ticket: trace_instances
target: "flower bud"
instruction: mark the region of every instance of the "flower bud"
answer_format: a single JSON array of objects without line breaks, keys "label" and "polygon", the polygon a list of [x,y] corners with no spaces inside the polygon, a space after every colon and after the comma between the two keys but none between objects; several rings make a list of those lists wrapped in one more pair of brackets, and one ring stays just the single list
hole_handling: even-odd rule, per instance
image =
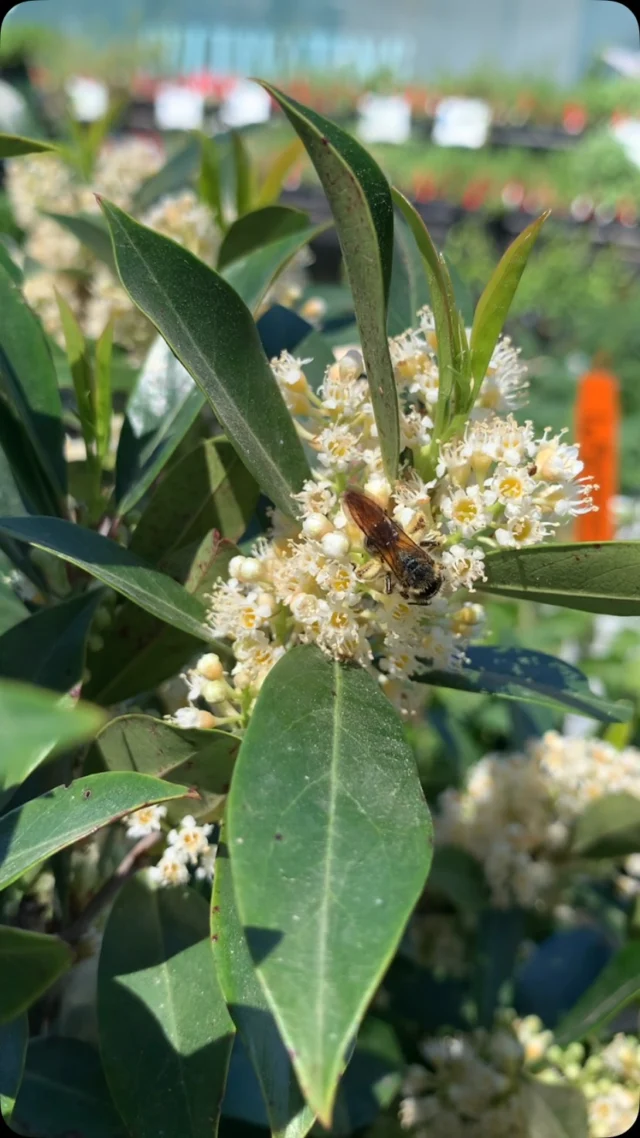
[{"label": "flower bud", "polygon": [[242,559],[241,563],[238,567],[236,575],[238,579],[245,583],[253,582],[260,578],[262,571],[261,563],[256,559],[252,557],[246,557]]},{"label": "flower bud", "polygon": [[237,555],[230,559],[228,571],[230,577],[240,580],[240,576],[245,557],[241,555]]},{"label": "flower bud", "polygon": [[225,680],[220,679],[209,681],[203,685],[201,696],[210,704],[216,704],[228,699],[230,692],[229,687]]},{"label": "flower bud", "polygon": [[338,531],[333,531],[325,534],[322,538],[321,543],[323,551],[327,556],[337,558],[343,557],[348,553],[350,546],[349,540],[346,534]]},{"label": "flower bud", "polygon": [[322,514],[318,513],[311,513],[305,518],[302,528],[306,536],[313,539],[318,540],[333,530],[333,526],[329,519]]},{"label": "flower bud", "polygon": [[208,680],[212,681],[221,679],[223,675],[223,666],[217,654],[213,653],[207,653],[200,657],[196,665],[196,672]]}]

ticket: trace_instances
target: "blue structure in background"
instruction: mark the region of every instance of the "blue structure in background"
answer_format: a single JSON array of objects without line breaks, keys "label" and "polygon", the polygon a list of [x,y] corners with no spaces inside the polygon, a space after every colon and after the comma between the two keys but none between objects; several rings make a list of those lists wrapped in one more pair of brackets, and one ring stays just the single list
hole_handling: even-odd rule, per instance
[{"label": "blue structure in background", "polygon": [[489,66],[523,75],[543,74],[561,84],[578,80],[598,52],[609,45],[639,49],[638,23],[629,9],[613,0],[395,0],[293,0],[110,0],[108,24],[93,0],[48,0],[19,4],[7,19],[13,23],[47,23],[103,38],[123,34],[162,45],[168,69],[185,74],[207,68],[220,73],[284,75],[343,70],[362,79],[384,69],[407,81],[467,73]]}]

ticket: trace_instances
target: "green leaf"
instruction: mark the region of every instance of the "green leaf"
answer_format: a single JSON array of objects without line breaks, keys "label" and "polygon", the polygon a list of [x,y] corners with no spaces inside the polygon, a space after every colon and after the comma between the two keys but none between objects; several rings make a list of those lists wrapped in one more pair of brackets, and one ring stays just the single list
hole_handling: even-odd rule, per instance
[{"label": "green leaf", "polygon": [[83,334],[70,306],[61,294],[56,291],[56,296],[63,333],[65,338],[66,350],[76,398],[76,405],[83,437],[87,446],[87,454],[89,459],[91,445],[95,442],[95,424],[92,385],[92,368]]},{"label": "green leaf", "polygon": [[531,252],[542,226],[551,212],[546,210],[536,221],[530,224],[512,243],[506,251],[495,269],[478,302],[474,316],[470,340],[472,373],[474,378],[474,395],[478,392],[507,317],[510,306]]},{"label": "green leaf", "polygon": [[64,434],[62,422],[62,409],[56,373],[47,339],[39,322],[24,300],[20,291],[7,272],[0,265],[0,381],[36,453],[40,464],[51,486],[54,497],[62,509],[62,499],[66,484],[66,470],[63,452]]},{"label": "green leaf", "polygon": [[180,585],[164,574],[142,562],[126,549],[98,534],[61,519],[41,517],[30,517],[21,519],[0,518],[0,531],[17,540],[29,543],[79,567],[109,586],[161,620],[204,641],[210,638],[204,625],[206,614],[203,605]]},{"label": "green leaf", "polygon": [[107,265],[115,274],[115,263],[108,229],[101,214],[88,214],[80,213],[69,215],[54,212],[44,211],[44,216],[50,218],[71,234],[103,263]]},{"label": "green leaf", "polygon": [[24,1013],[7,1024],[0,1025],[0,1113],[5,1123],[10,1124],[15,1104],[23,1075],[29,1032],[28,1016]]},{"label": "green leaf", "polygon": [[185,144],[175,151],[162,168],[144,181],[135,194],[133,201],[133,209],[136,214],[140,214],[147,210],[163,197],[175,193],[191,183],[197,171],[200,158],[200,139],[195,133]]},{"label": "green leaf", "polygon": [[392,269],[387,320],[387,334],[391,337],[399,335],[415,325],[417,312],[424,306],[430,303],[430,294],[422,256],[408,226],[397,216],[394,227],[394,240]]},{"label": "green leaf", "polygon": [[61,602],[56,605],[40,609],[0,636],[0,676],[11,679],[32,683],[52,691],[67,692],[81,679],[84,666],[86,641],[98,605],[102,595],[100,589]]},{"label": "green leaf", "polygon": [[298,252],[316,238],[328,228],[327,223],[319,226],[308,226],[263,246],[249,254],[234,261],[225,268],[223,276],[252,312],[256,313],[261,306],[269,290]]},{"label": "green leaf", "polygon": [[219,251],[217,267],[220,272],[234,261],[252,253],[263,246],[292,235],[310,226],[308,216],[300,210],[277,205],[272,205],[257,209],[238,218],[230,227],[224,238]]},{"label": "green leaf", "polygon": [[313,391],[317,394],[324,378],[327,367],[335,363],[335,357],[330,345],[321,333],[314,330],[296,347],[296,354],[299,358],[306,359],[311,357],[311,363],[304,365],[304,373]]},{"label": "green leaf", "polygon": [[212,1138],[216,1133],[234,1030],[217,982],[209,938],[208,906],[205,900],[189,888],[150,889],[139,874],[120,892],[107,923],[100,957],[98,979],[98,1009],[101,1050],[106,1077],[114,1100],[132,1138],[157,1138],[159,1133],[184,1138]]},{"label": "green leaf", "polygon": [[392,268],[393,244],[393,209],[390,188],[381,170],[364,148],[342,129],[327,119],[292,99],[268,83],[262,82],[265,88],[279,104],[301,139],[322,183],[332,211],[348,274],[377,427],[385,472],[392,484],[397,474],[400,440],[398,398],[386,333],[386,316]]},{"label": "green leaf", "polygon": [[585,1097],[578,1088],[564,1085],[551,1085],[537,1079],[528,1078],[524,1081],[522,1089],[525,1116],[527,1120],[527,1138],[584,1138],[589,1132],[587,1104]]},{"label": "green leaf", "polygon": [[554,1041],[563,1047],[575,1040],[594,1035],[618,1013],[640,994],[640,941],[632,940],[620,948],[602,970],[595,981],[554,1029]]},{"label": "green leaf", "polygon": [[0,888],[5,888],[28,870],[52,855],[101,828],[144,806],[166,801],[186,795],[188,791],[186,787],[171,784],[150,776],[127,772],[108,772],[77,779],[68,786],[60,786],[0,817]]},{"label": "green leaf", "polygon": [[486,581],[478,583],[478,589],[493,594],[590,612],[629,616],[640,615],[640,541],[613,541],[593,543],[547,544],[515,550],[492,551],[487,555],[485,563]]},{"label": "green leaf", "polygon": [[261,346],[251,314],[231,287],[216,273],[174,242],[139,225],[111,203],[101,202],[111,226],[119,272],[129,294],[162,333],[175,355],[187,368],[210,401],[229,438],[264,491],[284,513],[294,513],[291,495],[299,491],[309,472],[302,445]]},{"label": "green leaf", "polygon": [[10,586],[0,579],[0,634],[4,634],[8,630],[28,617],[29,613],[25,606]]},{"label": "green leaf", "polygon": [[21,287],[23,283],[23,273],[21,268],[12,258],[9,251],[3,242],[0,239],[0,264],[10,277],[14,283]]},{"label": "green leaf", "polygon": [[69,946],[57,937],[0,925],[0,966],[3,982],[0,992],[0,1023],[5,1024],[25,1011],[50,988],[55,981],[72,966],[73,956]]},{"label": "green leaf", "polygon": [[[199,640],[155,619],[135,605],[126,603],[117,609],[112,625],[103,632],[104,646],[100,652],[89,656],[88,662],[91,675],[83,690],[86,696],[105,704],[119,702],[141,692],[153,690],[158,684],[176,675],[187,662],[203,648]],[[186,591],[204,601],[219,577],[227,577],[230,558],[239,552],[235,546],[225,541],[219,542],[215,534],[209,534],[197,548],[177,551],[174,557],[176,575],[183,579]],[[231,653],[223,644],[211,640],[208,648],[228,661]],[[174,571],[168,559],[165,565],[168,571]]]},{"label": "green leaf", "polygon": [[198,416],[205,403],[204,397],[187,371],[175,357],[163,339],[159,335],[149,351],[127,406],[125,419],[119,440],[116,463],[116,496],[119,502],[119,514],[124,515],[135,506],[164,467]]},{"label": "green leaf", "polygon": [[231,1016],[256,1072],[264,1100],[272,1135],[276,1138],[304,1138],[313,1124],[315,1116],[302,1097],[291,1062],[257,975],[236,910],[231,877],[231,869],[226,843],[221,837],[216,858],[211,917],[211,938],[218,979]]},{"label": "green leaf", "polygon": [[60,511],[61,501],[42,467],[37,453],[23,425],[4,398],[0,395],[0,499],[3,515],[21,516],[27,513],[43,513],[56,515]]},{"label": "green leaf", "polygon": [[230,133],[235,175],[235,200],[236,212],[239,217],[244,214],[251,208],[252,188],[252,174],[250,160],[244,140],[239,132],[232,129]]},{"label": "green leaf", "polygon": [[523,909],[499,909],[488,906],[479,913],[475,937],[474,970],[471,988],[477,1010],[478,1025],[489,1031],[494,1022],[495,1011],[504,985],[512,981],[525,932]]},{"label": "green leaf", "polygon": [[31,686],[2,681],[0,685],[0,720],[3,726],[3,753],[0,771],[0,803],[7,800],[37,765],[54,750],[68,747],[92,736],[105,718],[98,709],[85,704],[73,707],[67,702],[61,702],[60,697]]},{"label": "green leaf", "polygon": [[475,857],[462,848],[457,846],[437,845],[434,851],[433,862],[429,877],[429,889],[445,896],[458,908],[465,912],[477,912],[488,904],[488,893],[486,880],[481,866]]},{"label": "green leaf", "polygon": [[27,1051],[23,1082],[16,1102],[14,1120],[27,1134],[36,1134],[43,1138],[58,1138],[62,1135],[81,1134],[83,1138],[125,1138],[125,1133],[111,1100],[97,1050],[87,1043],[71,1038],[48,1036],[30,1041]]},{"label": "green leaf", "polygon": [[100,464],[103,465],[109,451],[111,436],[112,398],[112,375],[113,320],[109,321],[95,344],[95,382],[94,393],[95,409],[94,413],[96,434],[97,452]]},{"label": "green leaf", "polygon": [[633,853],[640,852],[640,799],[632,795],[621,793],[605,796],[590,803],[577,819],[572,838],[572,853],[585,857],[596,858],[620,857]]},{"label": "green leaf", "polygon": [[200,133],[200,167],[198,177],[198,189],[200,198],[208,205],[212,212],[218,226],[223,232],[226,228],[221,185],[220,163],[217,145],[214,140],[203,133]]},{"label": "green leaf", "polygon": [[207,815],[219,808],[228,791],[240,740],[226,731],[210,730],[181,729],[149,716],[133,714],[111,720],[97,736],[96,743],[107,769],[113,771],[135,771],[196,789],[203,799],[196,807],[191,801],[176,803],[170,808],[174,815],[191,814]]},{"label": "green leaf", "polygon": [[40,140],[27,138],[20,136],[2,132],[0,135],[0,160],[21,156],[26,154],[53,151],[55,152],[58,148],[56,145]]},{"label": "green leaf", "polygon": [[270,673],[261,690],[236,765],[226,814],[235,895],[250,951],[306,1099],[325,1127],[330,1125],[336,1090],[350,1041],[402,935],[409,914],[422,889],[431,859],[431,823],[410,749],[396,714],[372,677],[360,667],[329,661],[313,646],[300,646],[286,653]]},{"label": "green leaf", "polygon": [[200,541],[212,530],[217,530],[224,538],[235,542],[244,534],[255,509],[259,495],[259,488],[231,445],[223,439],[206,439],[174,464],[156,488],[133,534],[129,548],[138,556],[156,562],[172,551]]},{"label": "green leaf", "polygon": [[569,710],[605,722],[625,721],[633,711],[628,705],[614,703],[592,693],[585,676],[577,669],[561,660],[547,654],[522,648],[472,647],[465,651],[470,663],[460,669],[450,671],[434,669],[413,677],[417,682],[458,690],[499,696],[506,699],[537,703],[565,711]]},{"label": "green leaf", "polygon": [[255,200],[256,208],[274,204],[279,197],[286,179],[293,166],[299,161],[304,153],[304,147],[300,139],[296,138],[276,155],[269,168]]}]

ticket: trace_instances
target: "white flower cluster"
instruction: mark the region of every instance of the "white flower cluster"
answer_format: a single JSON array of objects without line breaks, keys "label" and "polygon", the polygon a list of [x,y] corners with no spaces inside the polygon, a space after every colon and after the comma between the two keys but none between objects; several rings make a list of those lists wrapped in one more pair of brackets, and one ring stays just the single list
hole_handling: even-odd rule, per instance
[{"label": "white flower cluster", "polygon": [[[543,905],[557,878],[557,867],[565,863],[573,823],[592,801],[610,794],[625,793],[640,797],[640,752],[632,747],[620,750],[599,739],[567,738],[556,732],[547,732],[541,739],[530,742],[526,754],[487,755],[470,769],[462,790],[448,789],[440,795],[434,819],[437,843],[463,847],[482,863],[495,907],[508,907],[514,903],[527,908]],[[637,874],[640,869],[637,856],[625,865],[628,874]],[[630,886],[622,887],[628,893],[635,891]]]},{"label": "white flower cluster", "polygon": [[[232,640],[237,663],[227,681],[245,710],[275,661],[292,644],[314,642],[331,657],[355,659],[378,676],[391,698],[406,712],[422,702],[421,689],[410,678],[427,667],[446,668],[462,663],[466,646],[482,622],[483,610],[466,596],[483,577],[485,551],[497,545],[514,546],[540,541],[565,518],[592,508],[588,484],[580,478],[582,467],[576,448],[547,432],[537,439],[531,423],[518,424],[510,410],[524,394],[524,367],[508,340],[499,341],[470,421],[440,445],[433,437],[434,409],[438,399],[439,378],[430,311],[419,313],[419,328],[389,342],[400,399],[400,424],[404,457],[411,456],[393,487],[385,477],[362,355],[354,349],[328,368],[317,394],[304,373],[305,361],[284,353],[271,366],[302,438],[318,459],[313,475],[298,495],[299,525],[274,512],[272,538],[257,541],[251,556],[232,560],[229,581],[219,586],[212,597],[210,619],[213,635]],[[365,544],[365,535],[342,505],[346,487],[355,487],[377,502],[417,542],[427,543],[442,586],[427,607],[410,603],[396,591],[386,592],[385,568]]]},{"label": "white flower cluster", "polygon": [[[217,847],[208,840],[214,826],[208,823],[199,826],[194,817],[188,814],[181,819],[179,825],[166,834],[166,846],[158,862],[148,870],[150,879],[160,886],[185,884],[189,881],[190,869],[195,867],[195,878],[212,881]],[[137,839],[153,833],[162,831],[167,809],[165,805],[152,805],[141,809],[127,816],[124,820],[128,837]]]},{"label": "white flower cluster", "polygon": [[584,1095],[588,1119],[588,1138],[608,1138],[625,1133],[637,1118],[640,1096],[640,1044],[629,1036],[617,1035],[605,1046],[595,1046],[588,1055],[582,1045],[576,1042],[561,1050],[537,1017],[516,1018],[508,1011],[489,1032],[481,1029],[425,1039],[419,1048],[428,1066],[412,1065],[406,1074],[400,1111],[401,1126],[414,1132],[417,1138],[529,1138],[529,1101],[524,1092],[530,1068],[535,1068],[535,1081],[575,1087]]},{"label": "white flower cluster", "polygon": [[[42,215],[47,211],[72,215],[79,213],[100,214],[94,192],[99,192],[125,210],[132,211],[134,195],[144,180],[158,170],[164,161],[163,150],[153,142],[134,138],[106,143],[97,159],[91,188],[76,179],[70,167],[54,154],[30,155],[7,162],[7,190],[18,224],[27,231],[24,249],[26,272],[23,290],[26,299],[40,317],[48,333],[64,346],[64,338],[54,290],[58,290],[70,305],[86,336],[97,339],[110,319],[114,319],[114,341],[131,353],[134,363],[141,360],[156,334],[151,324],[135,306],[108,267],[97,260],[78,239],[54,221]],[[208,210],[190,189],[165,198],[141,215],[140,222],[180,243],[207,263],[212,263],[221,238]]]}]

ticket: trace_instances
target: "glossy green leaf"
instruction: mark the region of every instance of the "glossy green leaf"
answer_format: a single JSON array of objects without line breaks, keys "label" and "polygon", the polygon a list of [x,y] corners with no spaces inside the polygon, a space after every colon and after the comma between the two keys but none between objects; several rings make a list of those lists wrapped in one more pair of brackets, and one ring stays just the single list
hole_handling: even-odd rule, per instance
[{"label": "glossy green leaf", "polygon": [[126,549],[94,532],[58,518],[31,517],[20,519],[0,519],[0,531],[17,540],[29,543],[79,567],[166,623],[203,640],[209,639],[204,623],[206,614],[202,603],[171,578],[142,562]]},{"label": "glossy green leaf", "polygon": [[69,692],[81,679],[84,666],[86,641],[101,595],[99,589],[38,610],[0,636],[0,677],[32,683],[52,691]]},{"label": "glossy green leaf", "polygon": [[593,543],[546,544],[515,550],[490,551],[485,562],[486,581],[479,582],[478,589],[493,594],[590,612],[629,616],[640,615],[640,541],[614,541]]},{"label": "glossy green leaf", "polygon": [[191,183],[196,175],[200,158],[200,143],[198,135],[193,135],[173,153],[162,168],[145,180],[136,192],[133,201],[133,210],[138,216],[147,210],[162,198],[175,193]]},{"label": "glossy green leaf", "polygon": [[251,163],[244,139],[239,131],[233,129],[230,133],[235,175],[235,207],[238,217],[244,214],[250,209],[252,194],[252,174]]},{"label": "glossy green leaf", "polygon": [[125,419],[119,439],[116,463],[116,497],[119,503],[119,513],[124,515],[137,504],[166,464],[198,416],[205,403],[204,396],[182,364],[177,360],[160,335],[152,344],[126,408]]},{"label": "glossy green leaf", "polygon": [[562,1047],[575,1040],[581,1040],[588,1036],[593,1036],[619,1012],[638,997],[640,990],[640,941],[632,940],[620,948],[606,965],[594,982],[554,1029],[554,1039]]},{"label": "glossy green leaf", "polygon": [[231,1016],[253,1065],[259,1082],[273,1138],[304,1138],[313,1124],[315,1116],[303,1099],[290,1059],[256,972],[236,909],[231,876],[231,869],[226,842],[221,839],[217,851],[211,917],[211,938],[218,979]]},{"label": "glossy green leaf", "polygon": [[46,513],[57,514],[60,508],[60,500],[42,468],[37,453],[24,427],[4,398],[0,398],[0,500],[3,515],[21,516],[27,513]]},{"label": "glossy green leaf", "polygon": [[[11,628],[28,617],[29,613],[27,609],[11,587],[0,579],[0,635],[2,635]],[[0,476],[1,474],[1,462],[0,464]]]},{"label": "glossy green leaf", "polygon": [[0,803],[5,802],[38,764],[55,749],[65,748],[91,737],[102,723],[104,716],[98,709],[85,704],[74,706],[60,701],[60,697],[31,686],[3,680],[0,684],[0,719],[3,729],[3,752],[0,770]]},{"label": "glossy green leaf", "polygon": [[72,953],[68,945],[57,937],[0,925],[0,969],[3,980],[0,990],[0,1023],[4,1024],[26,1011],[66,971],[70,968],[73,961]]},{"label": "glossy green leaf", "polygon": [[408,226],[400,217],[395,216],[392,270],[387,319],[387,332],[389,336],[397,336],[416,325],[416,314],[424,306],[430,303],[430,294],[422,256]]},{"label": "glossy green leaf", "polygon": [[200,165],[198,177],[198,188],[200,197],[209,207],[212,211],[217,224],[222,231],[226,228],[221,183],[220,159],[216,142],[204,133],[200,133]]},{"label": "glossy green leaf", "polygon": [[29,1032],[28,1017],[24,1012],[12,1021],[0,1026],[0,1114],[6,1125],[11,1122],[15,1103],[23,1075]]},{"label": "glossy green leaf", "polygon": [[239,738],[225,731],[182,729],[146,715],[132,714],[111,720],[97,736],[96,745],[108,770],[115,771],[131,770],[161,778],[169,782],[192,787],[200,794],[202,801],[197,803],[191,800],[176,803],[170,808],[173,814],[209,814],[220,806],[229,789],[233,769],[239,746]]},{"label": "glossy green leaf", "polygon": [[[116,703],[142,692],[152,690],[165,680],[176,675],[189,660],[203,650],[200,640],[157,620],[135,605],[127,602],[117,609],[111,626],[103,632],[104,646],[97,654],[89,653],[87,662],[91,675],[83,690],[86,696],[104,704]],[[167,571],[184,581],[186,591],[204,601],[218,578],[227,576],[229,560],[239,551],[232,543],[218,541],[214,533],[208,535],[200,545],[177,551],[163,564]],[[211,640],[207,647],[229,662],[231,652],[221,643]]]},{"label": "glossy green leaf", "polygon": [[423,887],[431,859],[431,824],[411,752],[396,714],[372,677],[359,667],[329,661],[313,646],[300,646],[287,653],[269,674],[262,688],[237,760],[226,816],[235,895],[253,959],[307,1101],[326,1127],[330,1125],[336,1090],[350,1041],[402,934],[412,908]]},{"label": "glossy green leaf", "polygon": [[75,780],[68,786],[60,786],[0,817],[0,889],[9,885],[29,869],[52,855],[101,828],[146,805],[167,801],[188,794],[187,788],[145,775],[129,772],[106,772]]},{"label": "glossy green leaf", "polygon": [[228,264],[223,273],[224,278],[234,289],[251,311],[255,313],[261,306],[269,290],[297,253],[327,229],[328,225],[324,224],[319,226],[308,226],[271,242]]},{"label": "glossy green leaf", "polygon": [[640,851],[640,799],[630,794],[621,793],[609,795],[593,801],[585,808],[576,821],[572,842],[572,849],[575,854],[587,857],[620,857]]},{"label": "glossy green leaf", "polygon": [[268,169],[263,182],[254,200],[256,208],[274,204],[279,197],[288,174],[304,154],[304,147],[300,138],[296,138],[275,156]]},{"label": "glossy green leaf", "polygon": [[262,83],[265,88],[279,104],[301,139],[322,183],[332,211],[350,283],[385,471],[391,483],[396,479],[400,442],[398,399],[387,339],[386,316],[392,268],[393,244],[393,209],[390,188],[380,168],[361,145],[334,123],[299,103],[268,83]]},{"label": "glossy green leaf", "polygon": [[174,242],[138,224],[112,204],[101,202],[111,227],[119,272],[130,295],[162,333],[177,358],[185,365],[210,401],[229,438],[266,494],[289,516],[294,512],[291,497],[310,475],[303,448],[265,356],[251,315],[236,293],[220,276]]},{"label": "glossy green leaf", "polygon": [[21,422],[56,498],[60,503],[66,484],[66,470],[63,452],[64,432],[62,422],[62,409],[56,373],[47,339],[37,318],[27,305],[19,289],[6,271],[0,265],[0,383]]},{"label": "glossy green leaf", "polygon": [[309,227],[308,215],[297,209],[276,205],[271,205],[257,209],[238,218],[230,227],[224,238],[219,251],[217,267],[220,272],[234,261],[250,254],[263,246],[292,235]]},{"label": "glossy green leaf", "polygon": [[43,140],[33,139],[2,132],[0,135],[0,160],[21,156],[26,154],[52,151],[56,151],[59,147]]},{"label": "glossy green leaf", "polygon": [[139,874],[128,882],[117,898],[106,927],[99,964],[98,985],[98,1009],[101,1050],[106,1078],[115,1102],[132,1138],[156,1138],[160,1133],[181,1138],[212,1138],[216,1133],[234,1029],[218,985],[209,938],[208,906],[205,900],[189,888],[151,889]]},{"label": "glossy green leaf", "polygon": [[551,212],[546,210],[536,221],[530,224],[512,243],[506,251],[495,269],[478,302],[474,316],[470,340],[471,352],[471,362],[475,393],[479,390],[506,319],[512,301],[531,252],[542,226]]},{"label": "glossy green leaf", "polygon": [[111,439],[112,399],[112,360],[113,338],[113,322],[111,318],[96,342],[95,349],[94,387],[95,422],[97,453],[102,465],[108,454]]},{"label": "glossy green leaf", "polygon": [[487,883],[480,863],[463,848],[452,845],[436,845],[429,877],[429,888],[435,892],[444,895],[458,908],[465,912],[476,912],[488,903]]},{"label": "glossy green leaf", "polygon": [[115,263],[108,229],[101,214],[86,214],[80,213],[69,215],[47,211],[43,214],[54,221],[72,235],[102,262],[107,265],[115,274]]},{"label": "glossy green leaf", "polygon": [[586,1138],[589,1132],[587,1102],[583,1094],[578,1088],[567,1085],[548,1084],[538,1079],[527,1078],[522,1088],[524,1110],[527,1120],[527,1138]]},{"label": "glossy green leaf", "polygon": [[434,669],[415,676],[415,680],[438,687],[499,696],[506,699],[537,703],[565,711],[569,710],[605,722],[625,721],[633,712],[629,705],[613,702],[592,693],[585,676],[576,668],[553,656],[523,648],[472,647],[465,651],[469,661],[462,669],[449,671]]},{"label": "glossy green leaf", "polygon": [[155,563],[173,550],[201,541],[211,530],[217,530],[224,538],[235,542],[244,534],[255,509],[259,495],[259,488],[232,446],[223,439],[207,439],[200,443],[182,459],[176,462],[157,486],[134,531],[130,545],[132,552]]},{"label": "glossy green leaf", "polygon": [[29,1134],[36,1134],[42,1138],[58,1138],[62,1135],[78,1134],[85,1138],[125,1138],[125,1131],[114,1107],[106,1083],[98,1051],[87,1043],[76,1039],[50,1036],[31,1040],[27,1050],[23,1080],[15,1107],[14,1122]]}]

